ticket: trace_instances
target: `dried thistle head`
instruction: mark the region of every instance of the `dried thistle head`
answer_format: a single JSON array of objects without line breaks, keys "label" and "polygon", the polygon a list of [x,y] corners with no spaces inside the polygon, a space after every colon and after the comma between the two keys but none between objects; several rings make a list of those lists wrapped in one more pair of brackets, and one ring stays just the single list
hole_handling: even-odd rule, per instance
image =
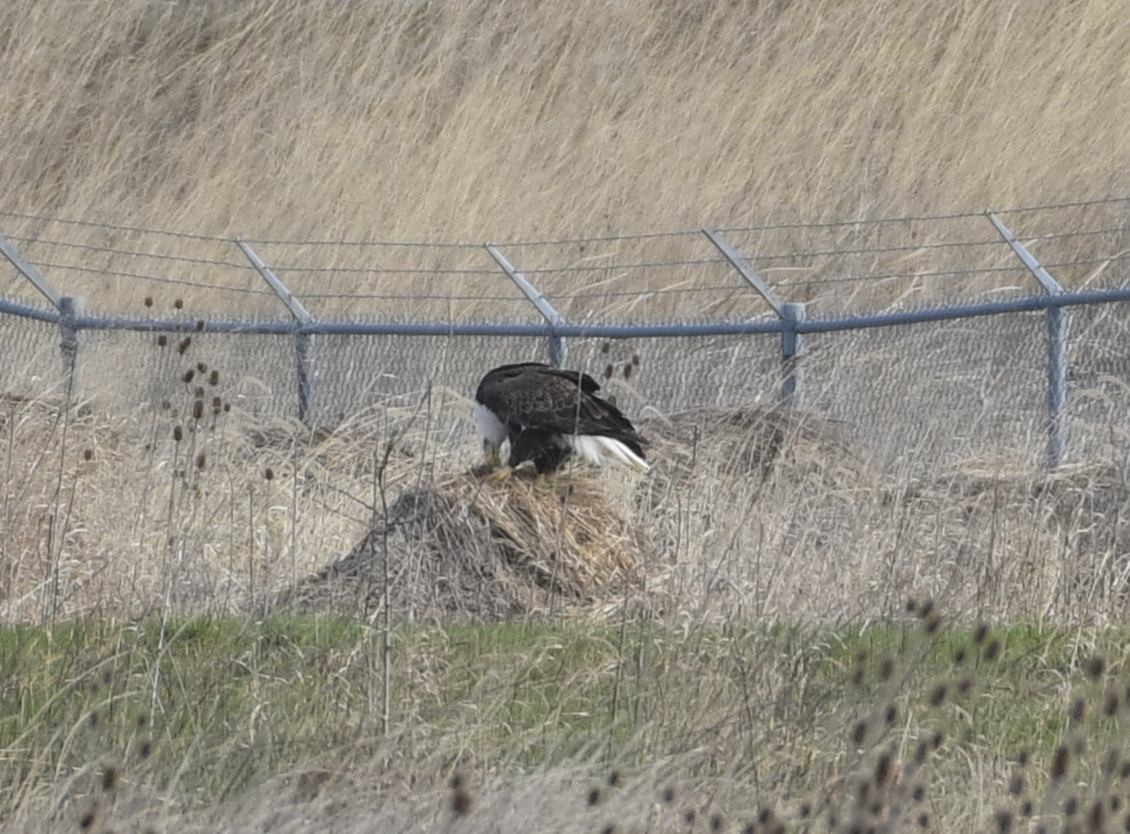
[{"label": "dried thistle head", "polygon": [[948,685],[944,682],[940,682],[933,687],[930,692],[928,702],[933,707],[940,707],[945,701],[948,691]]},{"label": "dried thistle head", "polygon": [[879,679],[883,682],[887,682],[893,677],[895,666],[894,660],[890,655],[886,655],[881,658],[879,666]]},{"label": "dried thistle head", "polygon": [[1077,696],[1071,700],[1068,710],[1068,714],[1071,720],[1076,723],[1080,723],[1084,720],[1086,712],[1086,703],[1084,698]]},{"label": "dried thistle head", "polygon": [[1104,658],[1096,655],[1088,659],[1084,666],[1085,672],[1090,679],[1097,680],[1102,677],[1106,667],[1106,662]]},{"label": "dried thistle head", "polygon": [[183,309],[184,305],[182,298],[176,298],[173,303],[174,308],[178,310]]},{"label": "dried thistle head", "polygon": [[1066,745],[1061,745],[1056,748],[1053,756],[1049,773],[1052,780],[1057,782],[1062,780],[1066,775],[1070,766],[1071,753]]},{"label": "dried thistle head", "polygon": [[103,792],[111,792],[117,787],[120,777],[120,772],[117,767],[110,765],[104,765],[101,770],[100,777],[100,784]]},{"label": "dried thistle head", "polygon": [[160,334],[157,338],[157,343],[159,347],[166,347],[168,344],[168,337],[164,334]]},{"label": "dried thistle head", "polygon": [[147,295],[144,299],[144,306],[148,308],[153,306],[154,302],[153,297]]}]

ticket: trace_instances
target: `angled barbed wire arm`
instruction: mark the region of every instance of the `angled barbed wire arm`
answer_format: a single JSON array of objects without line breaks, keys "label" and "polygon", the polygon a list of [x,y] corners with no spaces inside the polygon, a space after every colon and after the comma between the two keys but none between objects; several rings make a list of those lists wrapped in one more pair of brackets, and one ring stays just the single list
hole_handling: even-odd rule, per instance
[{"label": "angled barbed wire arm", "polygon": [[306,423],[309,417],[312,394],[312,375],[310,367],[311,335],[304,329],[313,323],[313,318],[300,301],[266,264],[245,240],[235,240],[237,246],[287,309],[298,325],[295,335],[295,351],[298,416],[301,422]]},{"label": "angled barbed wire arm", "polygon": [[799,410],[804,404],[803,368],[802,361],[804,342],[803,333],[797,330],[797,324],[806,320],[805,304],[784,302],[752,267],[748,259],[739,252],[720,231],[704,227],[701,231],[746,282],[752,288],[763,298],[778,318],[781,326],[781,389],[780,406]]},{"label": "angled barbed wire arm", "polygon": [[1053,470],[1062,464],[1066,453],[1068,429],[1066,407],[1067,396],[1069,315],[1064,306],[1053,301],[1065,295],[1065,289],[1039,262],[991,209],[984,214],[1005,242],[1039,284],[1043,292],[1052,303],[1046,308],[1047,384],[1047,403],[1049,416],[1046,461],[1049,468]]},{"label": "angled barbed wire arm", "polygon": [[567,322],[537,288],[520,272],[515,268],[494,244],[485,244],[485,249],[501,268],[539,312],[550,327],[550,334],[548,342],[548,352],[551,366],[562,367],[567,357],[567,346],[562,335],[556,329],[567,324]]},{"label": "angled barbed wire arm", "polygon": [[15,268],[20,274],[34,286],[36,290],[46,298],[56,310],[62,311],[62,296],[37,268],[22,257],[11,242],[5,237],[0,234],[0,252]]}]

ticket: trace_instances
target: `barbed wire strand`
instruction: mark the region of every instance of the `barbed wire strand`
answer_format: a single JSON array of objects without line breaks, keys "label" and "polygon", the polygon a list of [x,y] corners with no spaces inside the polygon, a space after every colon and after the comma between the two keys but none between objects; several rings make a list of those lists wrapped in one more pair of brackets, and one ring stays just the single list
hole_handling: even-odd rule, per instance
[{"label": "barbed wire strand", "polygon": [[[851,227],[965,219],[984,217],[985,212],[957,212],[818,222],[796,222],[717,227],[720,231],[731,232]],[[165,236],[189,240],[234,243],[233,237],[182,232],[148,227],[59,217],[41,214],[0,210],[0,216],[41,222]],[[318,245],[466,249],[482,248],[482,244],[458,242],[323,239],[294,240],[262,238],[244,238],[249,243],[282,246],[314,246]],[[700,235],[701,229],[631,234],[627,233],[543,240],[519,240],[496,244],[501,247],[522,247],[647,240],[662,238]],[[1000,214],[1015,214],[1130,202],[1130,196],[1111,195],[1083,200],[1014,207],[994,210]]]},{"label": "barbed wire strand", "polygon": [[394,268],[376,267],[333,267],[277,266],[270,263],[269,268],[277,274],[290,274],[303,273],[332,275],[336,273],[347,274],[402,274],[423,275],[443,277],[448,276],[470,276],[506,278],[506,274],[500,269],[463,269],[417,268],[398,267]]},{"label": "barbed wire strand", "polygon": [[32,238],[20,236],[9,236],[9,240],[26,244],[41,244],[66,248],[143,258],[148,258],[199,265],[216,266],[254,271],[254,267],[249,263],[159,253],[130,250],[42,238]]},{"label": "barbed wire strand", "polygon": [[51,223],[134,233],[160,235],[190,240],[220,242],[233,242],[231,238],[221,236],[192,233],[87,220],[82,220],[4,210],[0,210],[0,217],[7,217]]},{"label": "barbed wire strand", "polygon": [[461,301],[486,301],[517,302],[527,305],[531,302],[524,296],[452,295],[428,293],[412,294],[377,293],[304,293],[299,297],[303,300],[319,300],[336,299],[340,300],[361,299],[412,301],[420,300]]},{"label": "barbed wire strand", "polygon": [[129,278],[168,285],[181,286],[251,295],[275,296],[274,291],[232,287],[210,284],[184,279],[150,275],[125,271],[113,270],[67,264],[61,264],[45,262],[35,262],[35,267],[44,270],[65,270],[114,277]]}]

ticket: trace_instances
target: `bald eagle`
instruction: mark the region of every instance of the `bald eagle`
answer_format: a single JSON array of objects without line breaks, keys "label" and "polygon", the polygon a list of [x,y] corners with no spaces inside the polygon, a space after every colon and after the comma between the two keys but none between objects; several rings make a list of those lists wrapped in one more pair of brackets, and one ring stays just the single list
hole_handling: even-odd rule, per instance
[{"label": "bald eagle", "polygon": [[509,440],[509,467],[514,468],[526,461],[532,461],[539,475],[554,472],[572,455],[599,466],[611,461],[645,472],[649,469],[644,450],[647,443],[615,405],[595,395],[600,387],[592,377],[578,371],[556,369],[542,363],[521,363],[500,366],[487,373],[481,381],[475,394],[474,419],[488,466],[495,469],[501,462],[501,445]]}]

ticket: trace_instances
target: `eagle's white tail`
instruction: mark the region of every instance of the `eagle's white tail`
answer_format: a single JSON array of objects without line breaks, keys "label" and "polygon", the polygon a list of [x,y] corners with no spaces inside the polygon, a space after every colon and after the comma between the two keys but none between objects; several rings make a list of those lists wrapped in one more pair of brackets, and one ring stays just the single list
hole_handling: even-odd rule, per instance
[{"label": "eagle's white tail", "polygon": [[584,460],[595,465],[603,465],[610,460],[646,473],[650,468],[649,464],[622,442],[610,437],[595,435],[576,435],[565,438],[577,455]]}]

